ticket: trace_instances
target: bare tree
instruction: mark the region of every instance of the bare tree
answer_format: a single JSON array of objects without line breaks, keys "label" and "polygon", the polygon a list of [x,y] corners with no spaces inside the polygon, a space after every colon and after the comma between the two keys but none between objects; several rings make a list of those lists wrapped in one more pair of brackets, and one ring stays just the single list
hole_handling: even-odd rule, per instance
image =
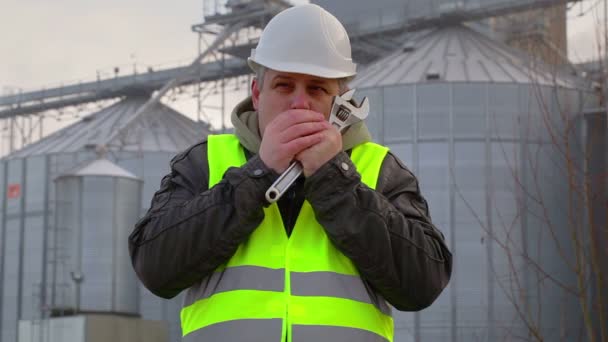
[{"label": "bare tree", "polygon": [[[608,82],[604,44],[608,39],[605,26],[596,17],[599,38],[597,43],[598,61],[595,78],[584,84],[568,84],[567,80],[573,80],[572,73],[582,73],[571,65],[564,76],[563,67],[548,68],[540,63],[529,66],[530,85],[529,110],[520,112],[515,125],[519,135],[515,149],[502,143],[499,159],[507,164],[514,201],[513,208],[502,208],[495,199],[498,193],[492,190],[487,196],[493,219],[486,220],[487,213],[480,212],[455,184],[458,199],[464,202],[493,244],[498,260],[491,266],[494,280],[514,311],[514,321],[502,323],[506,340],[553,341],[608,341],[608,155],[607,114]],[[490,172],[488,182],[492,184],[502,181]],[[495,129],[492,136],[502,142],[499,130]]]}]

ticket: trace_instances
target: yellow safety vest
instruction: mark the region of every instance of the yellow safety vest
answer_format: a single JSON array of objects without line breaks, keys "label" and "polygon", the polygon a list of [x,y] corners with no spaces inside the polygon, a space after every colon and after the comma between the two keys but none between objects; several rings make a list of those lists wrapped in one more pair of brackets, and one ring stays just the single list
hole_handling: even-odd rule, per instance
[{"label": "yellow safety vest", "polygon": [[[291,236],[287,236],[277,204],[273,204],[264,209],[265,217],[260,225],[238,249],[228,262],[217,269],[214,273],[188,289],[181,315],[183,341],[272,342],[334,342],[338,341],[359,342],[392,342],[394,329],[390,306],[360,276],[352,261],[344,255],[332,244],[321,225],[316,221],[311,205],[304,201]],[[209,188],[218,183],[229,167],[239,167],[246,163],[246,158],[242,147],[234,134],[208,136]],[[372,143],[365,143],[353,148],[351,158],[366,185],[375,188],[382,163],[388,148]]]}]

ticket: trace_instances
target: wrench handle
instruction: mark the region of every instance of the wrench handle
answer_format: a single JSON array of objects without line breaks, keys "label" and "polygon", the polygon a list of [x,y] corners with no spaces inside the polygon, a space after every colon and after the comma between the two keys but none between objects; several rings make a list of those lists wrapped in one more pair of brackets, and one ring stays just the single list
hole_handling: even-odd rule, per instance
[{"label": "wrench handle", "polygon": [[291,164],[268,189],[265,195],[266,199],[269,203],[273,203],[279,200],[280,198],[302,173],[303,169],[300,163],[294,160]]},{"label": "wrench handle", "polygon": [[[294,160],[290,165],[279,177],[268,189],[265,194],[265,198],[269,203],[273,203],[279,200],[282,196],[289,188],[301,174],[303,171],[302,167],[300,163]],[[338,130],[341,134],[347,127],[351,124],[342,125],[337,122],[331,122]]]}]

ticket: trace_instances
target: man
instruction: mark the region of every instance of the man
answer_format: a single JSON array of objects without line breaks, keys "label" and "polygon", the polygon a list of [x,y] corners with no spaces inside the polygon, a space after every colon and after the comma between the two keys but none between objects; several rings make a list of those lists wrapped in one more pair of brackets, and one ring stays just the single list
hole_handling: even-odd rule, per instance
[{"label": "man", "polygon": [[[143,284],[159,297],[170,298],[187,289],[181,316],[184,341],[333,341],[393,341],[393,324],[389,303],[398,310],[416,311],[429,306],[438,296],[450,278],[452,260],[442,234],[431,223],[426,202],[421,196],[415,176],[386,148],[370,142],[370,136],[363,123],[353,125],[342,135],[327,121],[333,97],[347,91],[346,82],[355,75],[347,33],[337,19],[317,5],[302,5],[281,12],[267,25],[248,62],[257,75],[252,84],[252,96],[239,104],[232,115],[236,135],[212,136],[177,156],[171,161],[171,173],[165,176],[148,212],[137,224],[129,242],[133,265]],[[277,203],[270,205],[265,199],[265,191],[294,160],[303,165],[303,175]]]}]

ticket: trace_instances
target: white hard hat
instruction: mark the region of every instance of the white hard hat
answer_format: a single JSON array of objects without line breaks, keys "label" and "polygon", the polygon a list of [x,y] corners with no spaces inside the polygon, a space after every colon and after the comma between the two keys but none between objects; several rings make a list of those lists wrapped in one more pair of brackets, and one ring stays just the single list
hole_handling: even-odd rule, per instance
[{"label": "white hard hat", "polygon": [[350,41],[347,32],[337,18],[316,4],[306,4],[289,8],[283,11],[270,20],[263,32],[256,48],[252,50],[251,55],[248,59],[249,66],[256,72],[258,64],[273,70],[306,74],[327,78],[338,78],[351,77],[356,74],[356,64],[352,62]]}]

